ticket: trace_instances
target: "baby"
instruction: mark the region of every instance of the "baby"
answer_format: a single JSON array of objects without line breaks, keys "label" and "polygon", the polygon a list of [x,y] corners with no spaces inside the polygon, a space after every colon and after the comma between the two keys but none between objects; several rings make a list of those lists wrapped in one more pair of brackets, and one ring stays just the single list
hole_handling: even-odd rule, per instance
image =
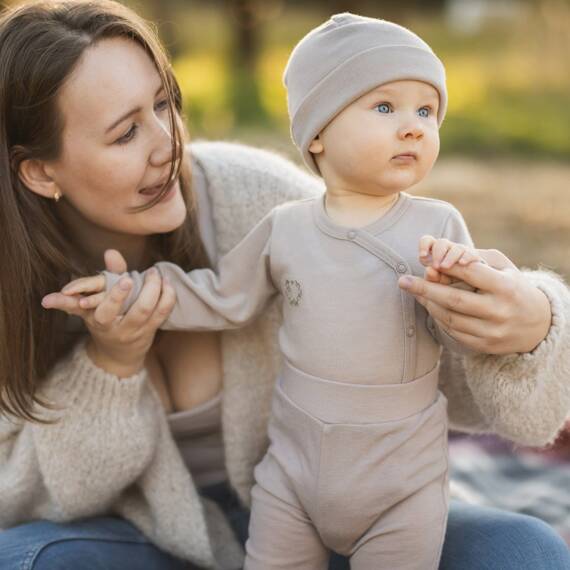
[{"label": "baby", "polygon": [[[426,264],[430,280],[442,280],[437,268],[478,261],[466,225],[456,209],[442,201],[412,196],[404,192],[426,176],[439,154],[439,128],[446,112],[445,68],[426,43],[410,31],[390,22],[345,13],[336,15],[303,38],[293,51],[284,74],[293,139],[309,168],[325,180],[325,194],[276,207],[212,270],[185,271],[165,261],[155,266],[174,285],[178,301],[164,328],[179,330],[217,330],[241,327],[256,317],[276,296],[284,314],[279,338],[284,363],[275,388],[269,431],[270,447],[255,472],[246,570],[314,570],[327,568],[331,549],[349,557],[353,570],[438,568],[448,512],[447,414],[445,397],[438,391],[438,366],[442,345],[458,352],[465,349],[430,318],[423,307],[397,286],[399,278],[407,274],[422,275]],[[111,287],[120,276],[110,274],[80,280],[65,291],[69,294],[92,293]],[[134,301],[145,276],[132,271]]]}]

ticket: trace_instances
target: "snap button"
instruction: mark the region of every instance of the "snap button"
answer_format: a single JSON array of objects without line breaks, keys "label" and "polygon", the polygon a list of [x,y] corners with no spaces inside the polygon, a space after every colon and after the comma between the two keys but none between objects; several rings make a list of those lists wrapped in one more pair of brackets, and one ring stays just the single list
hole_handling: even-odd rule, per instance
[{"label": "snap button", "polygon": [[413,337],[415,334],[415,327],[413,326],[409,326],[407,330],[407,336],[409,337]]},{"label": "snap button", "polygon": [[403,274],[404,273],[407,271],[406,265],[402,263],[399,263],[397,266],[397,270],[398,272]]},{"label": "snap button", "polygon": [[357,234],[356,233],[354,230],[351,230],[347,232],[347,238],[351,240],[355,239]]}]

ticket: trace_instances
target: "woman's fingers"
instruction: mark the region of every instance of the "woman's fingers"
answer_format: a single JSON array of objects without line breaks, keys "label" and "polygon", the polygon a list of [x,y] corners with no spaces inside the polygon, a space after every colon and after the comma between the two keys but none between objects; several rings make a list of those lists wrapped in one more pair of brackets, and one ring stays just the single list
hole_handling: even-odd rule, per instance
[{"label": "woman's fingers", "polygon": [[465,266],[457,264],[448,269],[441,268],[440,271],[454,278],[463,281],[475,289],[482,291],[491,291],[495,293],[506,292],[512,285],[513,280],[509,269],[503,270],[498,270],[484,263],[471,263]]},{"label": "woman's fingers", "polygon": [[85,313],[79,303],[79,297],[69,296],[58,292],[46,295],[42,300],[42,306],[47,309],[55,309],[63,311],[71,315],[76,315],[84,317]]},{"label": "woman's fingers", "polygon": [[489,249],[483,250],[479,249],[475,250],[483,259],[484,261],[492,267],[499,270],[511,269],[517,271],[518,271],[518,267],[506,256],[498,250],[494,249]]},{"label": "woman's fingers", "polygon": [[176,297],[175,290],[165,277],[162,281],[162,289],[159,301],[148,323],[153,328],[158,329],[166,320],[172,311],[176,302]]},{"label": "woman's fingers", "polygon": [[93,319],[96,324],[103,327],[108,326],[121,314],[122,307],[124,302],[127,298],[132,287],[132,280],[127,277],[122,277],[111,289],[105,296],[99,305],[95,310],[93,314]]},{"label": "woman's fingers", "polygon": [[106,295],[106,292],[103,292],[85,297],[81,297],[79,300],[79,304],[82,309],[86,309],[91,310],[97,308],[104,299]]},{"label": "woman's fingers", "polygon": [[126,313],[123,320],[123,326],[128,327],[139,327],[148,321],[155,309],[160,298],[162,286],[162,280],[156,268],[151,268],[145,273],[144,284],[136,300]]},{"label": "woman's fingers", "polygon": [[80,278],[73,281],[64,286],[61,291],[64,295],[72,295],[85,294],[98,293],[105,290],[106,281],[104,275],[100,275]]},{"label": "woman's fingers", "polygon": [[444,275],[442,274],[431,266],[427,266],[424,273],[424,279],[430,282],[435,283],[440,283],[441,279]]},{"label": "woman's fingers", "polygon": [[462,344],[478,352],[488,352],[488,343],[486,338],[455,330],[450,331],[444,322],[434,319],[436,323],[456,340]]},{"label": "woman's fingers", "polygon": [[487,336],[489,327],[488,322],[471,315],[466,315],[443,307],[434,303],[430,303],[423,298],[417,300],[423,305],[429,308],[429,312],[432,318],[446,330],[450,332],[455,337],[457,331],[466,334],[479,338],[483,338]]},{"label": "woman's fingers", "polygon": [[492,307],[488,308],[485,296],[472,292],[459,289],[438,283],[432,283],[416,277],[410,276],[404,276],[400,278],[398,283],[401,288],[416,296],[421,304],[425,306],[430,313],[433,306],[438,305],[447,309],[467,315],[477,315],[482,318],[491,318],[493,314]]},{"label": "woman's fingers", "polygon": [[107,249],[104,254],[105,268],[110,272],[120,274],[127,272],[127,262],[119,251],[114,249]]}]

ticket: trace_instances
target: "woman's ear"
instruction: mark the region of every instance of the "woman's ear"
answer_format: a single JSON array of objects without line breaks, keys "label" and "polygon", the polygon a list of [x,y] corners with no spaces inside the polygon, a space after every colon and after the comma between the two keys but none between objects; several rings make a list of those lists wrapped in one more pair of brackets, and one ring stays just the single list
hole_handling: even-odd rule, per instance
[{"label": "woman's ear", "polygon": [[55,197],[61,196],[61,192],[52,177],[49,167],[42,161],[35,159],[25,159],[20,163],[18,173],[21,182],[31,191],[41,196],[51,199]]},{"label": "woman's ear", "polygon": [[324,148],[324,147],[318,135],[312,141],[309,146],[308,150],[313,154],[319,154],[323,152]]}]

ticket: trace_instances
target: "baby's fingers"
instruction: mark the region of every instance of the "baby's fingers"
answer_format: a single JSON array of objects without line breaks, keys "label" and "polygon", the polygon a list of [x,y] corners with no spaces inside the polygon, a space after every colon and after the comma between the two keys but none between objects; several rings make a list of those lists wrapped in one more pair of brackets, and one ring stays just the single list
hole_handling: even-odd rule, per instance
[{"label": "baby's fingers", "polygon": [[437,269],[441,264],[444,258],[448,252],[452,248],[454,244],[450,241],[444,238],[442,238],[435,241],[432,248],[432,266]]},{"label": "baby's fingers", "polygon": [[467,265],[470,263],[478,261],[484,263],[486,263],[482,258],[476,251],[469,249],[468,248],[458,262],[462,265]]},{"label": "baby's fingers", "polygon": [[92,293],[98,293],[105,290],[106,283],[104,275],[100,275],[80,278],[73,281],[64,286],[61,291],[64,295],[74,295]]},{"label": "baby's fingers", "polygon": [[451,267],[457,263],[466,253],[466,249],[463,245],[457,244],[452,244],[450,248],[445,255],[441,262],[441,266],[443,269],[447,269]]},{"label": "baby's fingers", "polygon": [[428,258],[431,252],[432,247],[436,240],[433,236],[429,235],[425,235],[420,238],[419,245],[419,256],[421,260]]}]

